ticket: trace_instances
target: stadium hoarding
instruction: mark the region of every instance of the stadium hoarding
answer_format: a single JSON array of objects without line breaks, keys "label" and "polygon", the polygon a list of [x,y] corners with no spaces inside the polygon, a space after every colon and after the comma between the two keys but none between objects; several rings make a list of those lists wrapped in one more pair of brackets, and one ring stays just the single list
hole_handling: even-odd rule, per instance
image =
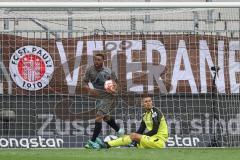
[{"label": "stadium hoarding", "polygon": [[[13,80],[17,77],[21,80],[28,80],[29,84],[25,83],[13,83],[12,94],[19,95],[30,95],[33,91],[36,95],[51,94],[59,94],[80,95],[86,91],[81,86],[81,82],[87,66],[93,64],[93,57],[94,53],[101,52],[106,54],[106,59],[105,64],[110,67],[116,72],[121,84],[121,89],[124,94],[129,93],[135,93],[174,94],[182,93],[203,94],[208,93],[212,91],[212,80],[214,76],[214,72],[210,68],[217,65],[220,69],[216,77],[216,89],[219,93],[226,94],[234,94],[239,93],[240,65],[237,54],[240,48],[238,39],[231,39],[227,37],[208,35],[194,35],[189,34],[183,35],[141,34],[133,36],[131,35],[103,35],[87,36],[76,38],[48,39],[29,38],[17,36],[2,34],[2,38],[0,41],[2,45],[3,64],[9,73],[15,73],[11,75]],[[27,65],[33,66],[37,65],[28,58],[20,66],[16,62],[21,55],[30,55],[36,52],[37,58],[42,60],[47,65],[51,62],[54,68],[53,73],[51,69],[45,76],[38,67],[32,67],[31,71],[17,75],[12,68],[20,70],[24,67],[30,69]],[[40,76],[44,79],[45,85],[38,86],[34,83],[39,78],[32,78]],[[3,85],[4,94],[7,94],[10,87],[5,79]],[[47,53],[52,58],[52,62],[44,59]],[[29,45],[34,46],[32,49],[26,49]]]},{"label": "stadium hoarding", "polygon": [[0,140],[0,148],[59,148],[64,147],[63,144],[64,142],[62,138],[48,137],[36,136],[38,137],[31,137],[17,136],[13,137],[9,136],[10,137],[1,137]]},{"label": "stadium hoarding", "polygon": [[[26,148],[34,148],[38,147],[42,148],[49,147],[82,147],[92,135],[94,124],[94,101],[87,98],[89,97],[75,96],[66,97],[58,96],[49,96],[1,96],[1,110],[9,110],[15,113],[9,118],[9,114],[5,115],[1,114],[0,123],[0,147],[5,148],[17,147]],[[220,113],[219,119],[215,119],[212,110],[212,98],[208,95],[203,96],[183,95],[178,95],[160,96],[154,96],[154,105],[161,109],[166,118],[168,124],[170,136],[167,145],[169,147],[208,147],[214,137],[224,146],[240,146],[239,137],[240,114],[236,112],[239,105],[239,101],[233,104],[233,100],[239,98],[239,95],[231,96],[222,95],[218,97]],[[134,132],[140,124],[142,112],[141,105],[137,96],[129,97],[122,97],[118,99],[118,104],[113,114],[120,125],[125,128],[127,133]],[[103,122],[101,137],[116,134]],[[21,103],[15,103],[18,100],[21,99]],[[224,113],[232,113],[227,115]],[[63,111],[66,114],[62,115]]]},{"label": "stadium hoarding", "polygon": [[[69,135],[59,136],[55,135],[50,137],[44,136],[40,136],[24,137],[18,136],[10,137],[12,136],[6,137],[1,137],[0,140],[0,148],[66,148],[83,147],[83,146],[87,141],[81,136],[77,136]],[[173,137],[169,137],[169,139],[167,143],[167,147],[197,147],[204,146],[202,140],[203,142],[203,140],[197,137],[182,136],[174,135]]]}]

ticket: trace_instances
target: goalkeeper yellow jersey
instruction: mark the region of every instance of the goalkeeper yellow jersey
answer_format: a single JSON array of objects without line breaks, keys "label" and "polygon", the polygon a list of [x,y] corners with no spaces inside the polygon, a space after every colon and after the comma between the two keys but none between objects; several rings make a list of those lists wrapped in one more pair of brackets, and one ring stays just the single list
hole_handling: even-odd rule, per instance
[{"label": "goalkeeper yellow jersey", "polygon": [[[168,138],[168,127],[164,116],[161,111],[160,112],[157,108],[153,107],[151,110],[144,113],[143,116],[140,126],[137,132],[137,133],[149,136],[156,136],[162,139],[166,142]],[[148,131],[144,133],[145,130],[147,130]]]}]

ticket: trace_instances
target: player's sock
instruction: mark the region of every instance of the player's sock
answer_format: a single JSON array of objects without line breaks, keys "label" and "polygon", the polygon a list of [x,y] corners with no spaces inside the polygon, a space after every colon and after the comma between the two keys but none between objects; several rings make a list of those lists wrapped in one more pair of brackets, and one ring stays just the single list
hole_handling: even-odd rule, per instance
[{"label": "player's sock", "polygon": [[119,131],[119,126],[116,124],[115,119],[112,118],[109,120],[105,122],[110,126],[117,132]]},{"label": "player's sock", "polygon": [[129,135],[125,135],[127,136],[124,136],[120,138],[113,140],[112,140],[108,142],[109,146],[114,147],[121,146],[125,146],[131,143],[133,141],[131,140]]},{"label": "player's sock", "polygon": [[95,122],[95,126],[93,134],[91,141],[95,142],[96,140],[96,139],[100,133],[102,128],[102,122]]}]

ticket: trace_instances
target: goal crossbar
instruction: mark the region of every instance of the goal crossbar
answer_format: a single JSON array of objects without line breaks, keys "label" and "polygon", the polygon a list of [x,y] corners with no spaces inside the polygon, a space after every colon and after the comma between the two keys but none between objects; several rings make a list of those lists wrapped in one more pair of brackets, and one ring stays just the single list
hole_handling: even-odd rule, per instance
[{"label": "goal crossbar", "polygon": [[0,8],[240,8],[240,2],[182,2],[178,3],[168,2],[0,2]]}]

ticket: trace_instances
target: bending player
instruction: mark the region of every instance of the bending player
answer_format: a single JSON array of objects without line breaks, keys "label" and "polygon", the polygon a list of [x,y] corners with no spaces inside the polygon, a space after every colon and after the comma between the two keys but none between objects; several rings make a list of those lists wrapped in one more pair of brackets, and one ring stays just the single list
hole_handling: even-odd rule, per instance
[{"label": "bending player", "polygon": [[[145,112],[142,119],[140,126],[136,133],[131,133],[130,135],[126,135],[117,139],[104,143],[102,141],[100,144],[103,148],[107,148],[121,146],[126,146],[131,144],[135,144],[136,147],[141,148],[164,148],[166,142],[168,138],[168,127],[165,119],[163,114],[157,108],[152,105],[152,98],[148,96],[147,96],[143,98],[143,104]],[[147,132],[144,133],[144,132],[147,128]]]},{"label": "bending player", "polygon": [[[104,66],[103,65],[104,59],[104,55],[99,53],[95,55],[93,61],[94,61],[94,65],[87,68],[84,79],[85,87],[89,93],[96,97],[97,97],[96,105],[97,111],[95,121],[95,126],[94,131],[92,137],[85,146],[87,148],[100,148],[99,144],[96,142],[101,140],[98,137],[101,131],[102,127],[102,121],[104,121],[115,130],[118,134],[119,135],[123,135],[124,133],[124,129],[120,128],[119,127],[116,123],[114,118],[110,116],[111,110],[115,107],[116,103],[116,97],[115,93],[117,92],[117,78],[114,72],[110,69]],[[112,80],[115,82],[113,86],[109,89],[104,89],[104,85],[107,80]],[[88,83],[91,82],[94,88],[89,87]]]}]

